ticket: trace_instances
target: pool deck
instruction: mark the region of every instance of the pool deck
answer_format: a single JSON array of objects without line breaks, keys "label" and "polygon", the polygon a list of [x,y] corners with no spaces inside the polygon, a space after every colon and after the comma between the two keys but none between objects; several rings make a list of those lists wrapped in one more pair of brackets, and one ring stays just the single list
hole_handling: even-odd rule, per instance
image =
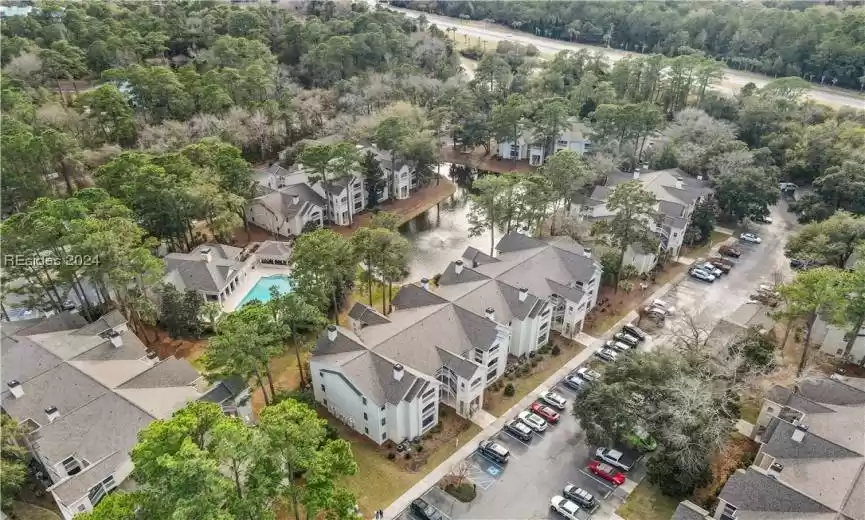
[{"label": "pool deck", "polygon": [[249,270],[246,278],[231,295],[230,294],[223,304],[223,312],[232,312],[237,309],[247,294],[256,284],[261,278],[274,275],[285,276],[290,275],[291,269],[286,266],[278,266],[259,263],[255,263],[253,269]]}]

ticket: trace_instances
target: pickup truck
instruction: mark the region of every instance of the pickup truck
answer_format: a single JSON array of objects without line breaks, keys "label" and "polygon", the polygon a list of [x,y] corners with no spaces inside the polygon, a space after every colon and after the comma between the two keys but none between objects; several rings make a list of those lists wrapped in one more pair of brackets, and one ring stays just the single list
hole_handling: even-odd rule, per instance
[{"label": "pickup truck", "polygon": [[615,449],[609,448],[597,448],[595,455],[596,459],[627,472],[631,470],[636,462],[636,457]]}]

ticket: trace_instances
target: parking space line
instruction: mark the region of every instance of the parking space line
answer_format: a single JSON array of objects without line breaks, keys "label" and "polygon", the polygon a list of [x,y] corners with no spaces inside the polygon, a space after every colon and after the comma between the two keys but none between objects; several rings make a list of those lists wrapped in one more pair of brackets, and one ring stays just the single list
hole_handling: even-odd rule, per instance
[{"label": "parking space line", "polygon": [[[511,433],[504,429],[503,429],[498,432],[506,435],[512,439],[518,442],[524,446],[528,448],[532,446],[531,445],[526,443]],[[513,453],[510,457],[514,457]]]},{"label": "parking space line", "polygon": [[616,488],[608,483],[600,479],[591,473],[584,470],[585,469],[579,469],[580,473],[590,478],[602,486],[607,490],[603,498],[607,499],[609,496]]}]

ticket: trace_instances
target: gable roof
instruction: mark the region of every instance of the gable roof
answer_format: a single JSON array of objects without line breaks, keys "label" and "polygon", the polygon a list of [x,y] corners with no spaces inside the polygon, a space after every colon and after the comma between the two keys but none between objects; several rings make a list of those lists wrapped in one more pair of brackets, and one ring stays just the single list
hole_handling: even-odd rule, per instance
[{"label": "gable roof", "polygon": [[737,470],[728,480],[719,496],[723,500],[733,505],[740,510],[747,511],[785,513],[832,513],[831,509],[811,498],[787,486],[775,479],[750,468],[746,470]]},{"label": "gable roof", "polygon": [[439,286],[452,285],[463,283],[478,281],[488,280],[488,277],[464,265],[459,274],[456,271],[456,263],[451,261],[441,274],[438,283]]},{"label": "gable roof", "polygon": [[288,242],[271,240],[268,240],[261,243],[255,253],[258,256],[283,258],[288,259],[292,253],[292,248]]},{"label": "gable roof", "polygon": [[379,313],[374,309],[360,302],[356,302],[349,312],[348,317],[358,321],[366,325],[379,325],[391,322],[386,317]]},{"label": "gable roof", "polygon": [[495,312],[496,322],[507,323],[514,319],[522,320],[529,316],[532,311],[541,300],[533,294],[527,292],[524,302],[519,301],[519,289],[498,280],[489,280],[453,301],[457,304],[479,315],[484,314],[487,308],[492,308]]},{"label": "gable roof", "polygon": [[793,439],[793,434],[798,431],[797,427],[790,423],[774,417],[770,422],[762,438],[764,451],[777,458],[792,459],[820,459],[857,458],[862,455],[845,448],[808,431],[801,431],[802,438],[800,442]]},{"label": "gable roof", "polygon": [[543,247],[546,245],[543,241],[518,232],[512,232],[503,236],[496,245],[495,248],[499,253],[506,253]]},{"label": "gable roof", "polygon": [[415,284],[406,284],[400,288],[397,294],[392,301],[392,305],[398,309],[410,309],[427,306],[448,303],[445,299]]},{"label": "gable roof", "polygon": [[686,500],[679,503],[670,520],[706,520],[709,516],[709,512],[687,500]]},{"label": "gable roof", "polygon": [[367,351],[342,365],[343,373],[363,391],[364,395],[380,405],[387,403],[395,405],[401,402],[418,379],[411,369],[403,365],[402,378],[397,380],[394,374],[395,363],[372,351]]},{"label": "gable roof", "polygon": [[[230,246],[214,245],[201,245],[189,253],[170,253],[164,258],[167,276],[173,283],[179,280],[183,285],[178,290],[193,290],[214,293],[221,292],[236,275],[243,263],[235,259],[242,250]],[[212,258],[208,263],[202,256],[201,250],[210,246]],[[229,248],[238,252],[234,255],[230,254]]]},{"label": "gable roof", "polygon": [[469,261],[472,267],[489,263],[497,262],[497,259],[469,245],[462,254],[462,258],[463,258]]}]

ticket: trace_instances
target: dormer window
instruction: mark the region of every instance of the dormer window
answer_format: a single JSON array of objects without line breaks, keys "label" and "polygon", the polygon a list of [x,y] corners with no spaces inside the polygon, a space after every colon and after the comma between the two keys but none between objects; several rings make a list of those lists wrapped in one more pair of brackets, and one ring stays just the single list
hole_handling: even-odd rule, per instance
[{"label": "dormer window", "polygon": [[63,468],[69,476],[73,476],[81,472],[82,470],[81,464],[79,462],[75,457],[71,456],[62,461]]},{"label": "dormer window", "polygon": [[94,486],[89,490],[88,497],[90,500],[92,506],[94,507],[110,492],[117,488],[113,475],[109,475],[109,476]]}]

